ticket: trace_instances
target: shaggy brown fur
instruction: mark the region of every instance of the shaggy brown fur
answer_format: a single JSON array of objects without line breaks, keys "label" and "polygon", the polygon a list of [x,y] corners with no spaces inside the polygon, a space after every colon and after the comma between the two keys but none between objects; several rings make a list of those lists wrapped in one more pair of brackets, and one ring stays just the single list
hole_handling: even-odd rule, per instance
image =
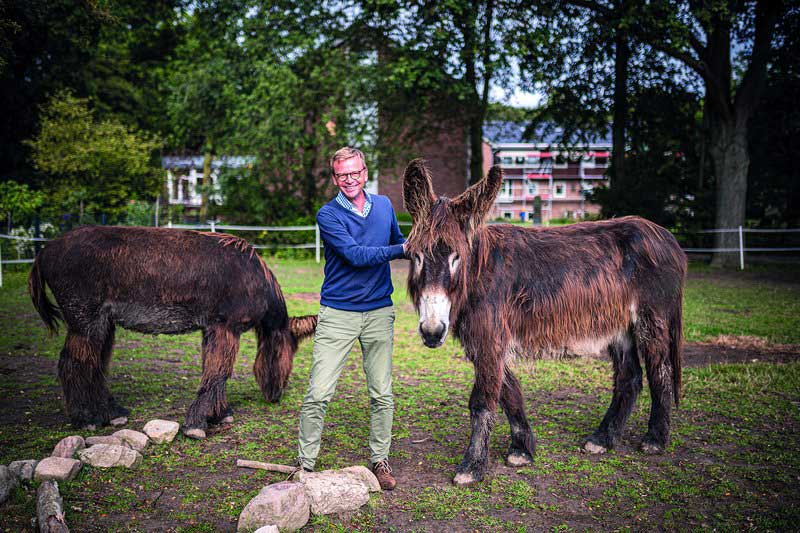
[{"label": "shaggy brown fur", "polygon": [[408,242],[408,252],[414,259],[409,273],[408,290],[417,310],[436,297],[450,302],[449,316],[420,323],[420,333],[427,346],[435,347],[445,340],[448,321],[475,367],[475,384],[470,398],[473,432],[464,460],[458,469],[457,482],[481,480],[488,463],[488,439],[498,404],[508,414],[512,437],[508,460],[514,466],[531,462],[535,441],[526,417],[519,382],[509,368],[513,357],[541,357],[546,354],[607,348],[614,364],[614,393],[610,407],[597,431],[584,442],[584,450],[596,454],[614,446],[642,388],[640,358],[644,361],[651,393],[651,417],[641,449],[650,453],[662,452],[668,442],[671,402],[679,403],[681,384],[682,322],[682,293],[686,267],[685,255],[669,232],[651,222],[633,217],[553,228],[524,228],[508,225],[481,225],[502,183],[502,171],[495,166],[486,178],[453,200],[431,196],[430,174],[421,160],[411,161],[405,173],[404,195],[415,225]]},{"label": "shaggy brown fur", "polygon": [[[83,227],[67,233],[47,245],[37,256],[29,277],[29,289],[34,306],[51,332],[56,333],[59,321],[65,321],[68,330],[59,364],[59,376],[65,395],[67,413],[75,426],[100,425],[129,412],[116,403],[105,385],[116,325],[143,333],[179,334],[195,330],[203,330],[202,350],[203,372],[197,398],[187,410],[185,429],[205,429],[209,421],[219,421],[231,413],[225,394],[225,383],[232,373],[241,333],[255,327],[259,344],[253,371],[265,397],[277,402],[286,386],[299,340],[312,335],[316,325],[316,316],[288,317],[282,292],[272,273],[249,243],[233,235],[155,228]],[[46,284],[50,287],[59,307],[50,302],[45,291]]]}]

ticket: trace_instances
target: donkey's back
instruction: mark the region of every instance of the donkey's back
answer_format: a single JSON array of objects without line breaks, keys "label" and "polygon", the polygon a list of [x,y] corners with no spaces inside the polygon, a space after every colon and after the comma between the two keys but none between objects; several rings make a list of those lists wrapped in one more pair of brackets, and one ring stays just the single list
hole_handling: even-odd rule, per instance
[{"label": "donkey's back", "polygon": [[[651,324],[660,320],[680,326],[682,288],[686,269],[685,255],[672,235],[657,225],[636,216],[605,221],[581,223],[553,228],[521,228],[509,225],[489,225],[478,232],[474,244],[480,277],[488,277],[489,282],[478,280],[469,286],[471,300],[485,302],[508,319],[509,333],[515,346],[531,356],[568,351],[576,353],[593,352],[623,338],[642,320]],[[471,335],[469,329],[460,328],[455,332],[459,337]],[[468,314],[481,305],[464,310]]]},{"label": "donkey's back", "polygon": [[66,321],[78,329],[101,317],[125,328],[144,333],[180,333],[203,328],[211,322],[223,319],[241,332],[254,326],[255,319],[263,315],[268,302],[274,304],[272,311],[285,316],[285,306],[272,274],[265,268],[246,242],[231,236],[165,228],[86,226],[66,233],[48,244],[36,261],[43,277],[55,296]]}]

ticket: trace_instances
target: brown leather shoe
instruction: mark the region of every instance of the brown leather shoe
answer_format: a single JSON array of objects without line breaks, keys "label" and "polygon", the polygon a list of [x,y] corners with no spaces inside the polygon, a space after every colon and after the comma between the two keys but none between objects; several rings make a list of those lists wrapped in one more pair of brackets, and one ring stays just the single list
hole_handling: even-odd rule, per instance
[{"label": "brown leather shoe", "polygon": [[372,470],[378,480],[380,485],[383,490],[390,491],[394,489],[396,485],[396,481],[392,474],[392,470],[387,460],[385,459],[373,465]]}]

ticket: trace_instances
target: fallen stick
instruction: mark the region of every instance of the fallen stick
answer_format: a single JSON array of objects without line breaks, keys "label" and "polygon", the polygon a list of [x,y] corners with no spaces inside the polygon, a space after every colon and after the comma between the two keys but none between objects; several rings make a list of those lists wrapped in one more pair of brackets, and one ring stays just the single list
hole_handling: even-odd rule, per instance
[{"label": "fallen stick", "polygon": [[237,467],[259,469],[289,474],[294,473],[297,469],[296,467],[255,461],[237,459],[236,464]]}]

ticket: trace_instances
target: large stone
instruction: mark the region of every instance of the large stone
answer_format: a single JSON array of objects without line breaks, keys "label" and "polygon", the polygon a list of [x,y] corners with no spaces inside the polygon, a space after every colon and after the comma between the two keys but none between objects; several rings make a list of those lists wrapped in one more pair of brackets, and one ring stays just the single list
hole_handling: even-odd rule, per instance
[{"label": "large stone", "polygon": [[9,468],[22,482],[28,482],[32,480],[36,466],[39,462],[36,460],[18,460],[20,461],[15,461],[9,464]]},{"label": "large stone", "polygon": [[110,444],[98,444],[79,452],[80,459],[85,463],[95,467],[106,468],[116,467],[135,468],[141,464],[142,460],[142,455],[138,452],[125,446]]},{"label": "large stone", "polygon": [[248,503],[240,514],[237,531],[250,532],[268,525],[274,525],[281,531],[295,531],[303,527],[310,519],[309,502],[302,484],[293,482],[281,482],[264,487],[257,496]]},{"label": "large stone", "polygon": [[274,525],[268,525],[259,528],[253,533],[279,533],[279,530],[280,531],[278,527]]},{"label": "large stone", "polygon": [[12,492],[18,485],[19,481],[16,475],[12,472],[10,468],[4,465],[0,465],[0,504],[4,503],[10,496]]},{"label": "large stone", "polygon": [[144,426],[143,431],[149,437],[151,441],[157,444],[169,443],[173,441],[180,428],[179,422],[155,419],[150,421]]},{"label": "large stone", "polygon": [[73,458],[77,452],[85,448],[85,442],[83,437],[75,435],[63,438],[55,447],[50,456],[56,457]]},{"label": "large stone", "polygon": [[37,464],[34,474],[34,479],[38,481],[45,481],[49,480],[60,481],[70,481],[75,477],[82,466],[81,460],[59,457],[49,457],[43,459]]},{"label": "large stone", "polygon": [[352,466],[341,469],[340,472],[351,476],[365,484],[370,492],[380,492],[381,490],[380,483],[374,473],[364,466]]},{"label": "large stone", "polygon": [[63,505],[63,501],[59,492],[57,482],[53,481],[44,481],[37,490],[37,510],[38,530],[42,533],[68,533],[69,531],[64,518]]},{"label": "large stone", "polygon": [[144,450],[148,443],[148,437],[143,433],[128,429],[124,429],[111,434],[114,436],[122,440],[135,450],[140,453]]},{"label": "large stone", "polygon": [[311,512],[318,515],[323,514],[329,514],[356,510],[369,501],[369,486],[352,474],[334,470],[320,472],[304,473],[299,480],[304,486],[311,505]]},{"label": "large stone", "polygon": [[93,446],[99,444],[111,444],[125,446],[129,447],[127,443],[118,437],[109,435],[105,436],[97,436],[87,437],[85,440],[87,447]]}]

